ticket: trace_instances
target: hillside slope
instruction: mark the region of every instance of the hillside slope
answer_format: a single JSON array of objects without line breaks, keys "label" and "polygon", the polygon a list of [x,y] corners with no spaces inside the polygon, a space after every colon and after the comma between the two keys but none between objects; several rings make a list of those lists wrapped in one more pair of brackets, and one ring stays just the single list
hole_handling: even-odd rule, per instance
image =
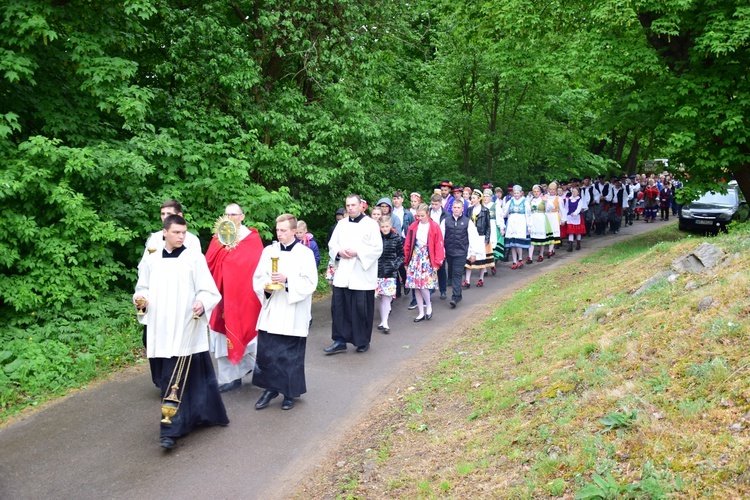
[{"label": "hillside slope", "polygon": [[[302,487],[298,497],[398,498],[613,498],[617,497],[658,498],[668,496],[738,498],[750,494],[748,451],[750,416],[747,334],[750,329],[750,229],[747,225],[715,238],[687,237],[670,227],[628,240],[538,279],[458,334],[432,368],[407,381],[331,461],[333,465]],[[715,268],[699,274],[672,272],[672,262],[706,242],[713,244],[728,254]]]}]

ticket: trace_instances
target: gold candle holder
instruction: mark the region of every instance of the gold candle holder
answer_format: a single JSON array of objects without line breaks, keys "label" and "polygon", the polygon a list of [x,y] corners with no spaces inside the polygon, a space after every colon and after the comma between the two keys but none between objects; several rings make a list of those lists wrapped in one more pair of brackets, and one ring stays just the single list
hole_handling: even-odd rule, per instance
[{"label": "gold candle holder", "polygon": [[[276,240],[272,244],[271,257],[272,269],[272,273],[278,273],[278,261],[280,257],[280,251],[279,244]],[[266,290],[273,291],[283,290],[285,288],[283,284],[275,282],[273,282],[266,285],[265,288]]]}]

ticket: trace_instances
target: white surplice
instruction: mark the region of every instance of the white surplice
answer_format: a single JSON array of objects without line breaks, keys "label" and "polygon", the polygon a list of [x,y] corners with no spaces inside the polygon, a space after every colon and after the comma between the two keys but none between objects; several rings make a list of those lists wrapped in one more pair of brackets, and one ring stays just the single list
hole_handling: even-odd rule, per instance
[{"label": "white surplice", "polygon": [[349,218],[345,217],[337,223],[329,243],[329,255],[335,260],[339,251],[343,249],[354,249],[357,253],[356,258],[340,258],[333,280],[334,287],[346,288],[353,290],[375,290],[377,284],[378,260],[383,250],[382,240],[378,223],[365,215],[359,222],[351,222]]},{"label": "white surplice", "polygon": [[[187,247],[177,258],[164,258],[161,251],[148,255],[139,267],[139,276],[134,296],[141,295],[149,301],[145,315],[138,316],[138,321],[147,326],[147,356],[162,358],[181,356],[207,351],[209,347],[207,329],[211,312],[221,298],[205,260],[200,252],[188,251]],[[196,300],[202,301],[205,313],[197,319],[193,318],[193,305]]]}]

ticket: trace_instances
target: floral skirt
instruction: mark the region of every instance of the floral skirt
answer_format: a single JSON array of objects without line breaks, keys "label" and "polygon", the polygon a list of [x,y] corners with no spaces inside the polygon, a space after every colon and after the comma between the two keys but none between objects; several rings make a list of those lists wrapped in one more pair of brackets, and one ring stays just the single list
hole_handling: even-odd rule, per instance
[{"label": "floral skirt", "polygon": [[434,289],[437,285],[437,272],[431,267],[427,246],[414,248],[412,255],[406,270],[406,278],[405,287],[415,289]]},{"label": "floral skirt", "polygon": [[396,278],[378,278],[375,293],[376,298],[382,296],[396,296]]}]

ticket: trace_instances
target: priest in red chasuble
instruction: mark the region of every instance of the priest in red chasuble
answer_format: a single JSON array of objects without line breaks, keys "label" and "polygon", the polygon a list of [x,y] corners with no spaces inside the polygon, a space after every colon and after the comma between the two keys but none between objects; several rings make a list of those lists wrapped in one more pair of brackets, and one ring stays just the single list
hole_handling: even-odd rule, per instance
[{"label": "priest in red chasuble", "polygon": [[224,216],[219,221],[216,232],[206,253],[207,263],[218,289],[222,295],[222,299],[213,312],[210,323],[210,347],[217,361],[219,390],[224,392],[240,387],[244,376],[254,370],[257,342],[257,333],[256,326],[261,306],[258,298],[253,289],[252,278],[263,250],[263,246],[257,230],[245,227],[242,223],[245,217],[243,210],[238,204],[232,203],[226,207]]}]

